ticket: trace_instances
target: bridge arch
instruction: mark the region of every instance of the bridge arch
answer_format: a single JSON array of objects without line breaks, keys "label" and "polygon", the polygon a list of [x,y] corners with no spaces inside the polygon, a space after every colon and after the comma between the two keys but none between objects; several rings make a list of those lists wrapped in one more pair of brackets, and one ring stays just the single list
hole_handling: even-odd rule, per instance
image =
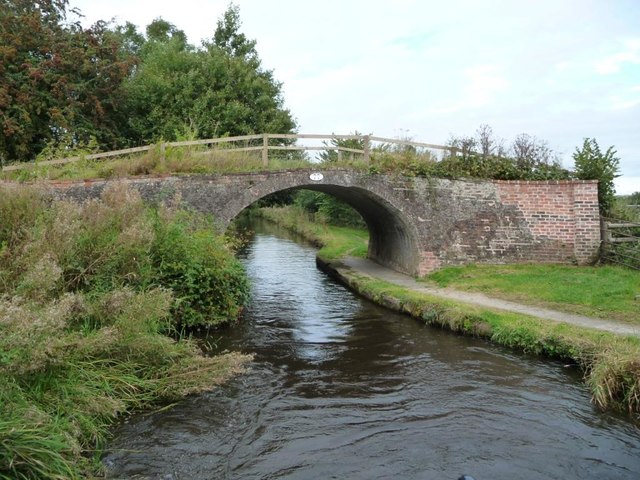
[{"label": "bridge arch", "polygon": [[332,196],[349,205],[361,215],[369,231],[368,257],[380,264],[396,270],[415,275],[419,261],[419,235],[417,229],[403,213],[401,207],[367,189],[356,186],[346,186],[333,183],[313,183],[309,182],[290,188],[281,188],[269,191],[256,200],[255,195],[247,195],[241,198],[237,208],[241,208],[236,212],[229,212],[234,218],[253,203],[271,194],[283,191],[304,189],[321,192]]}]

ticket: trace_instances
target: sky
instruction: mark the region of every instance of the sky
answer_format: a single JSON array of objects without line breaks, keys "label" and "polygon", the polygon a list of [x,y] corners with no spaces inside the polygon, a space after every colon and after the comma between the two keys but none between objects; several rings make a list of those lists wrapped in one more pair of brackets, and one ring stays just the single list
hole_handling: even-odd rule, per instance
[{"label": "sky", "polygon": [[[522,132],[547,141],[567,168],[573,165],[572,155],[586,137],[595,138],[603,151],[613,144],[620,159],[621,176],[616,181],[617,194],[640,192],[640,0],[395,0],[391,1],[365,0],[238,0],[243,34],[257,41],[257,49],[264,68],[272,71],[282,86],[285,105],[297,120],[300,133],[345,133],[358,132],[430,143],[444,143],[452,136],[472,136],[481,124],[489,124],[497,137],[509,143]],[[193,45],[213,36],[217,21],[228,7],[228,0],[70,0],[70,7],[80,8],[86,25],[99,20],[131,21],[143,30],[153,19],[161,17],[185,32]]]}]

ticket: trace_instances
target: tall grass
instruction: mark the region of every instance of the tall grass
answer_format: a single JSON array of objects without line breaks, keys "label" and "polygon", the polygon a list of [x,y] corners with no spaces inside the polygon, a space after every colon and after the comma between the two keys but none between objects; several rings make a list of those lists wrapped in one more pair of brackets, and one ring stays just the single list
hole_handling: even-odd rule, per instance
[{"label": "tall grass", "polygon": [[305,157],[295,153],[270,152],[268,166],[264,166],[260,151],[235,151],[231,149],[207,149],[203,147],[177,148],[173,147],[163,152],[158,148],[142,153],[112,159],[80,160],[60,165],[25,165],[23,169],[0,172],[0,179],[18,181],[91,179],[100,178],[108,179],[142,175],[187,174],[223,174],[286,170],[291,169],[310,168],[312,165]]},{"label": "tall grass", "polygon": [[[9,221],[0,227],[0,478],[87,478],[99,471],[99,452],[107,437],[109,425],[122,414],[162,401],[209,389],[240,369],[248,357],[234,353],[212,358],[203,356],[199,347],[185,336],[176,340],[165,334],[196,324],[213,325],[235,320],[247,295],[246,276],[221,238],[212,232],[210,221],[170,208],[150,209],[144,206],[137,194],[119,185],[106,190],[102,198],[82,206],[67,202],[47,202],[36,189],[0,187],[0,213]],[[201,291],[192,287],[196,282],[202,282]]]}]

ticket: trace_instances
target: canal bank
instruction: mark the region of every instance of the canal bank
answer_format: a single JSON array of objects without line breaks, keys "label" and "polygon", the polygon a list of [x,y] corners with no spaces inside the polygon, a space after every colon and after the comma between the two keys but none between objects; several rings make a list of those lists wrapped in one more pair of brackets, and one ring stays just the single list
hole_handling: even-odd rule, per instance
[{"label": "canal bank", "polygon": [[408,276],[385,268],[365,259],[352,257],[324,258],[320,252],[315,259],[318,267],[362,296],[389,309],[409,315],[428,325],[444,328],[458,333],[487,339],[495,343],[526,352],[555,358],[577,364],[583,370],[585,380],[592,394],[592,401],[600,408],[628,411],[637,421],[640,413],[640,341],[638,329],[629,325],[523,305],[467,292],[427,287]]}]

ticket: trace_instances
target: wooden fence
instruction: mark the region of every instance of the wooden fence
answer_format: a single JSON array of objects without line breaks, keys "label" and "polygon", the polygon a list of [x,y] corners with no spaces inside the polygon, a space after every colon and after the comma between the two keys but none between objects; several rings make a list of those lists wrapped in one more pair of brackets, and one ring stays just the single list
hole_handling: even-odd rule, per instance
[{"label": "wooden fence", "polygon": [[[362,155],[365,163],[370,161],[372,147],[374,143],[397,145],[404,147],[420,148],[446,151],[453,155],[457,154],[460,150],[454,147],[366,135],[280,134],[255,134],[249,135],[187,141],[167,142],[106,152],[34,162],[25,162],[4,166],[1,171],[11,171],[38,166],[61,165],[82,160],[96,160],[122,156],[149,151],[158,148],[163,156],[167,147],[175,148],[199,146],[208,146],[212,149],[218,149],[222,147],[226,150],[240,152],[245,151],[261,151],[263,165],[268,168],[269,162],[269,151],[336,151],[340,160],[343,152],[347,152]],[[346,140],[355,140],[363,143],[363,149],[349,148],[331,144],[331,140],[335,141]],[[287,144],[290,140],[321,140],[324,144],[314,146]],[[249,142],[254,142],[262,140],[261,144],[249,146]],[[244,142],[244,146],[237,146],[238,142]],[[269,142],[274,139],[280,142]],[[279,143],[274,145],[270,143]]]},{"label": "wooden fence", "polygon": [[640,270],[640,223],[636,222],[631,222],[606,218],[602,218],[602,249],[601,254],[603,260],[623,265],[635,269]]}]

